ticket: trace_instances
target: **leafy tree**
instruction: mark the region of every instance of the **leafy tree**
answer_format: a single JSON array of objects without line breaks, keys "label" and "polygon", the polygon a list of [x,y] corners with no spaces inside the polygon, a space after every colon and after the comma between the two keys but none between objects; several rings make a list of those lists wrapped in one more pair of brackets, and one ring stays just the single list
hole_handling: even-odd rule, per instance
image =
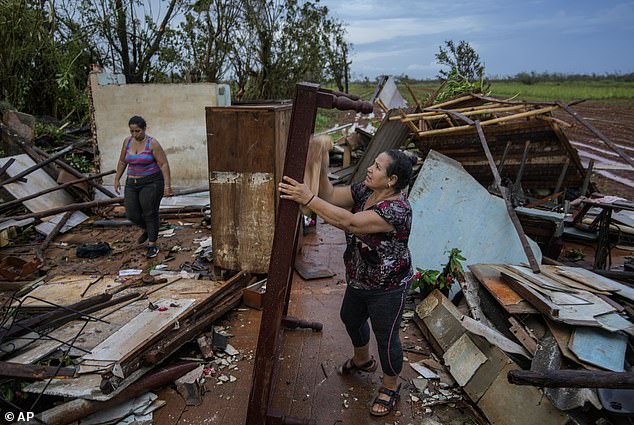
[{"label": "leafy tree", "polygon": [[484,74],[484,65],[480,63],[480,58],[477,52],[471,47],[469,43],[463,40],[456,45],[453,40],[447,40],[444,47],[439,45],[439,52],[435,55],[437,63],[450,67],[448,71],[444,70],[440,70],[438,76],[440,80],[446,80],[454,72],[461,76],[467,81],[472,82],[483,78]]},{"label": "leafy tree", "polygon": [[188,82],[206,81],[213,82],[221,80],[229,67],[229,57],[234,46],[234,34],[239,31],[241,9],[239,3],[234,0],[199,0],[187,8],[185,15],[185,21],[180,24],[179,33],[182,57],[180,61],[180,70]]},{"label": "leafy tree", "polygon": [[60,30],[55,10],[49,8],[47,3],[28,0],[1,0],[0,5],[0,45],[2,49],[0,56],[0,99],[4,99],[19,110],[36,115],[51,115],[61,118],[73,118],[78,121],[86,119],[87,101],[84,92],[90,59],[89,54],[78,40],[64,35]]},{"label": "leafy tree", "polygon": [[440,102],[452,97],[467,93],[484,93],[489,90],[490,84],[484,79],[484,65],[481,64],[479,56],[467,41],[460,41],[457,46],[451,39],[445,42],[446,49],[439,45],[439,51],[436,55],[437,62],[450,67],[449,71],[444,70],[440,70],[438,77],[443,82],[441,86],[434,97],[428,100],[430,102]]},{"label": "leafy tree", "polygon": [[295,83],[304,80],[321,82],[329,78],[328,63],[336,63],[337,59],[328,54],[341,55],[341,50],[327,48],[334,40],[330,38],[338,24],[329,16],[328,8],[309,1],[289,0],[243,0],[244,25],[241,30],[246,33],[242,35],[243,39],[249,38],[249,34],[253,34],[252,55],[252,62],[249,72],[249,79],[245,89],[245,98],[266,99],[288,97],[293,94]]}]

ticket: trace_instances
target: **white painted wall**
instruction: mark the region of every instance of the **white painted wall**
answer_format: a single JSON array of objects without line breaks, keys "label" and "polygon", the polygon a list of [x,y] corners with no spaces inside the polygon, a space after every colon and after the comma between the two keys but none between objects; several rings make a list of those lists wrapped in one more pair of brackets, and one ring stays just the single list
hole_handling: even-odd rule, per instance
[{"label": "white painted wall", "polygon": [[[129,136],[128,121],[131,116],[141,115],[147,122],[147,133],[157,139],[165,151],[170,165],[172,180],[172,185],[175,190],[208,186],[208,171],[205,106],[217,106],[218,85],[214,83],[176,84],[115,84],[121,80],[104,73],[93,73],[90,75],[97,139],[100,155],[100,166],[102,171],[115,170],[123,140]],[[104,185],[109,186],[113,184],[114,175],[104,177]]]}]

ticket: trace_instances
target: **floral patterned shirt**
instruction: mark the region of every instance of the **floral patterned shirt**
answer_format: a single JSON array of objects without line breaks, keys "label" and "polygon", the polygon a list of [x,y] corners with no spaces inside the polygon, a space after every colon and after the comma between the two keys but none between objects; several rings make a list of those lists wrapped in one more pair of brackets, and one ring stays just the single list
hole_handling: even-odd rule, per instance
[{"label": "floral patterned shirt", "polygon": [[[348,285],[358,289],[393,289],[410,283],[413,277],[413,272],[408,242],[411,228],[412,216],[411,205],[402,193],[399,199],[382,201],[367,209],[375,212],[395,228],[393,232],[368,234],[354,234],[346,233],[347,248],[344,254],[344,260]],[[357,183],[350,186],[354,203],[352,211],[354,213],[362,211],[365,203],[373,192],[363,183]]]}]

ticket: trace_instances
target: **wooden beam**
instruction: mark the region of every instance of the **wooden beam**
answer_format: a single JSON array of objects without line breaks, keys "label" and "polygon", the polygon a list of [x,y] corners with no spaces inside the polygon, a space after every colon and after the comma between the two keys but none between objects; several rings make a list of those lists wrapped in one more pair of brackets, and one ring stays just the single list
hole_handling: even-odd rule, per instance
[{"label": "wooden beam", "polygon": [[50,156],[44,160],[29,168],[5,180],[0,183],[0,187],[15,181],[41,168],[63,156],[72,151],[76,148],[88,142],[88,140],[83,140],[66,147],[56,154]]},{"label": "wooden beam", "polygon": [[15,363],[0,361],[0,376],[10,378],[18,378],[40,380],[51,378],[66,378],[73,377],[75,373],[75,367],[68,367],[46,366],[27,364]]},{"label": "wooden beam", "polygon": [[544,372],[539,372],[527,370],[513,370],[508,372],[507,378],[510,383],[517,385],[527,385],[552,388],[605,388],[634,389],[634,372],[615,372],[583,370],[556,370]]},{"label": "wooden beam", "polygon": [[103,200],[96,200],[88,202],[65,205],[65,206],[55,208],[48,210],[16,216],[0,217],[0,223],[13,219],[16,220],[20,220],[28,218],[40,218],[49,216],[68,211],[74,211],[109,205],[116,204],[123,204],[125,198],[121,197]]},{"label": "wooden beam", "polygon": [[[526,112],[510,115],[481,122],[480,125],[485,126],[506,122],[517,119],[524,118],[547,113],[559,108],[558,106],[549,106],[551,107],[542,108]],[[424,131],[418,133],[418,137],[426,137],[441,134],[446,134],[471,129],[472,125],[464,125],[462,126]]]},{"label": "wooden beam", "polygon": [[[299,205],[295,202],[285,199],[280,199],[271,254],[267,284],[267,290],[263,296],[263,309],[254,365],[254,373],[247,411],[246,425],[263,425],[267,423],[267,416],[273,388],[274,373],[279,345],[280,330],[292,279],[295,256],[295,244],[298,236],[299,224]],[[296,86],[296,91],[287,144],[283,175],[301,182],[303,178],[308,147],[317,111],[319,86],[315,84],[301,83]]]},{"label": "wooden beam", "polygon": [[41,191],[15,200],[0,204],[0,209],[8,208],[9,207],[43,195],[55,191],[60,190],[75,184],[95,179],[100,178],[107,175],[113,174],[117,171],[112,170],[107,172],[101,173],[91,176],[87,176],[73,180],[63,184],[50,188]]}]

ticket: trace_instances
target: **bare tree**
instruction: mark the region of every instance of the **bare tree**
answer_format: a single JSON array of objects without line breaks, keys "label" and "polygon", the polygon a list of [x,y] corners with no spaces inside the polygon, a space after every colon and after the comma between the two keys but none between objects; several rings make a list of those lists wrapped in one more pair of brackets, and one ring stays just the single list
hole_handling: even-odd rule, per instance
[{"label": "bare tree", "polygon": [[175,15],[179,13],[185,0],[168,0],[166,10],[154,13],[151,2],[145,3],[139,0],[70,0],[64,9],[67,13],[64,19],[69,22],[74,22],[78,31],[82,32],[85,40],[96,54],[100,63],[124,74],[129,83],[147,82],[155,74],[159,65],[158,56],[166,34],[169,33],[171,23]]}]

